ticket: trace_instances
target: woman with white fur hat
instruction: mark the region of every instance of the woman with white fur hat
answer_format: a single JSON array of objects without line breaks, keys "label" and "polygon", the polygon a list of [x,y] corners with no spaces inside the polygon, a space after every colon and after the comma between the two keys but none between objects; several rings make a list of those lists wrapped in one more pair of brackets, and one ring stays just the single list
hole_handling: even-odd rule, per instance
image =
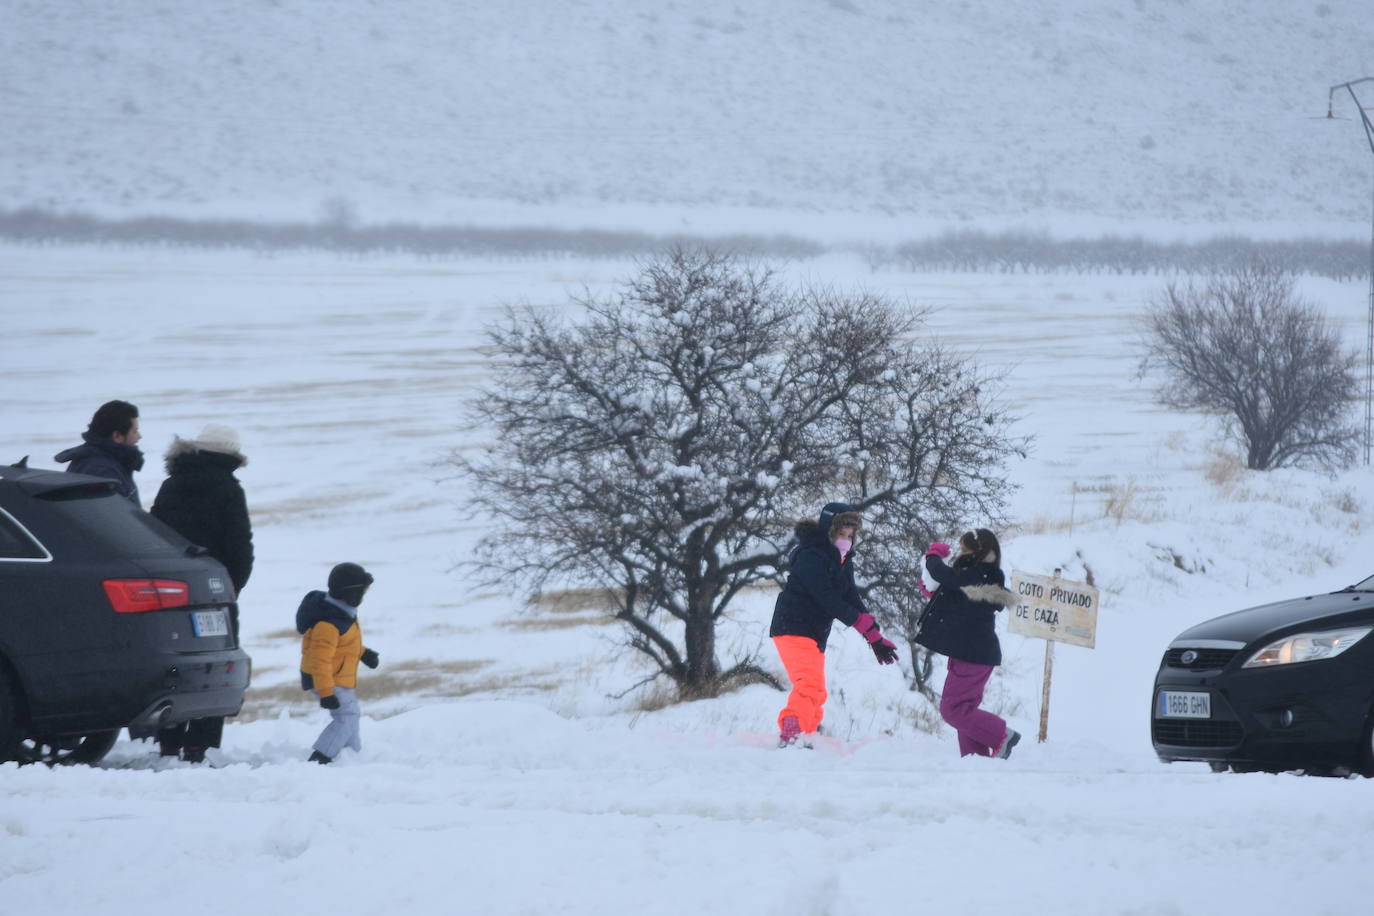
[{"label": "woman with white fur hat", "polygon": [[[190,541],[203,547],[227,570],[237,598],[250,576],[254,560],[251,527],[244,491],[233,472],[247,464],[236,430],[222,423],[207,423],[197,438],[189,440],[176,437],[166,454],[167,479],[162,483],[150,513]],[[181,755],[184,760],[202,762],[206,747],[219,747],[223,719],[213,718],[198,720],[158,732],[163,757]],[[237,601],[232,607],[232,630],[238,636]]]}]

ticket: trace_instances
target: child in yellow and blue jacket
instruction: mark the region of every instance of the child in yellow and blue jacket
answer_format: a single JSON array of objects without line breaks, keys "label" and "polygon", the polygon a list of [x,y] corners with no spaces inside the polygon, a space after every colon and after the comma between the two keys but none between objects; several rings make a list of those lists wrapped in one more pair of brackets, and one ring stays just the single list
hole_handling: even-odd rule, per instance
[{"label": "child in yellow and blue jacket", "polygon": [[346,747],[361,751],[360,708],[355,691],[359,661],[372,669],[379,665],[379,653],[365,647],[356,611],[374,578],[362,566],[347,562],[336,565],[330,572],[327,593],[314,589],[303,598],[296,615],[297,630],[302,634],[301,675],[303,689],[315,691],[322,707],[330,711],[331,721],[314,743],[310,761],[328,764]]}]

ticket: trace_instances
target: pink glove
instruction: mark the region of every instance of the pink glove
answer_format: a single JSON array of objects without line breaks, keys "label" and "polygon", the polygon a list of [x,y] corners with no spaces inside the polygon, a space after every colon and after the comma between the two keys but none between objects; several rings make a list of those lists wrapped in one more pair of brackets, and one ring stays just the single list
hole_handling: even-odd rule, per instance
[{"label": "pink glove", "polygon": [[928,546],[927,555],[935,555],[943,559],[949,558],[951,551],[951,546],[942,542],[933,542]]},{"label": "pink glove", "polygon": [[918,589],[923,596],[928,600],[933,597],[933,593],[927,589],[922,579],[918,577],[917,582]]},{"label": "pink glove", "polygon": [[870,613],[866,612],[862,612],[858,616],[853,626],[868,642],[872,643],[878,641],[881,637],[880,627]]},{"label": "pink glove", "polygon": [[883,637],[878,624],[868,612],[858,614],[854,627],[869,643],[879,663],[885,665],[891,664],[898,660],[895,644]]}]

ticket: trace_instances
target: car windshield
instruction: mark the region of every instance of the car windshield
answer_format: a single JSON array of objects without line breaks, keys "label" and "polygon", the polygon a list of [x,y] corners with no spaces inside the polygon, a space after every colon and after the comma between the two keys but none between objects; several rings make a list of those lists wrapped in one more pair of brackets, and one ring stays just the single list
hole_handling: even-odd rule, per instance
[{"label": "car windshield", "polygon": [[67,523],[81,530],[116,557],[168,557],[184,555],[186,548],[184,540],[165,525],[136,507],[123,496],[105,493],[93,497],[70,491],[65,491],[57,497],[43,500]]},{"label": "car windshield", "polygon": [[1374,591],[1374,575],[1349,587],[1350,590],[1357,591]]}]

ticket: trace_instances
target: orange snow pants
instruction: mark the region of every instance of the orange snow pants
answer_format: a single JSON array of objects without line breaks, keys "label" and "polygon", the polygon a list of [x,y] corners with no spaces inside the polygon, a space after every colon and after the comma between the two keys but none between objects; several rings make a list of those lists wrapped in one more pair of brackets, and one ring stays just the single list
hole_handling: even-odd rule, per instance
[{"label": "orange snow pants", "polygon": [[814,733],[823,719],[823,705],[828,695],[826,690],[824,656],[815,640],[806,637],[785,635],[772,638],[792,685],[787,703],[778,716],[779,728],[784,717],[795,716],[803,733]]}]

